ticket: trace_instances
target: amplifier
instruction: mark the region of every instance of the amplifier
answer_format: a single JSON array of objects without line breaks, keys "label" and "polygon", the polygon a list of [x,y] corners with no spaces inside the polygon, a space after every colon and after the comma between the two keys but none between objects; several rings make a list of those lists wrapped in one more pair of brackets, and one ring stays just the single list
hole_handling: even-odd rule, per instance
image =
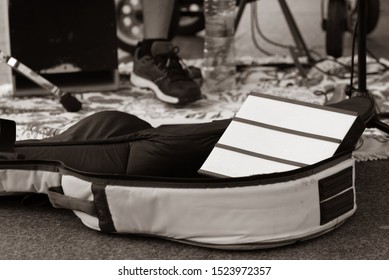
[{"label": "amplifier", "polygon": [[[118,85],[118,69],[116,27],[114,0],[8,0],[8,7],[10,50],[12,56],[62,89],[73,92],[98,91],[115,89]],[[12,75],[13,80],[14,96],[47,94],[46,90],[41,88],[29,80],[14,71]]]}]

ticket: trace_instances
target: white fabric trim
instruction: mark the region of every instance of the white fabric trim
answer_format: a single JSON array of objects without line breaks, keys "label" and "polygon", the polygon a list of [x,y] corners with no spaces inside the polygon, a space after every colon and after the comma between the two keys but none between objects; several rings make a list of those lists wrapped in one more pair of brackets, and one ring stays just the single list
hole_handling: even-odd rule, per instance
[{"label": "white fabric trim", "polygon": [[350,166],[354,166],[354,161],[350,159],[335,166],[308,177],[292,181],[267,185],[229,188],[179,188],[159,188],[107,186],[106,193],[109,206],[115,227],[118,232],[128,233],[151,234],[181,240],[211,244],[242,244],[256,242],[273,242],[294,239],[326,231],[353,214],[356,208],[325,225],[320,226],[320,207],[318,189],[318,180],[338,172]]},{"label": "white fabric trim", "polygon": [[38,170],[29,170],[7,169],[0,169],[0,192],[19,193],[47,193],[48,188],[54,186],[60,186],[60,181],[61,175],[57,172],[46,171]]}]

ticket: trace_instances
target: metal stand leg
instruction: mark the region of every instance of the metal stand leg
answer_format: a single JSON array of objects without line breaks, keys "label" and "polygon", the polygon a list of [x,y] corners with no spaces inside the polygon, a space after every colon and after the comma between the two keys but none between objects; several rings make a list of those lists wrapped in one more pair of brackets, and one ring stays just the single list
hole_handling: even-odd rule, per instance
[{"label": "metal stand leg", "polygon": [[[375,104],[375,100],[367,88],[366,75],[367,75],[366,66],[366,56],[367,50],[366,46],[367,32],[367,27],[366,0],[359,0],[358,3],[358,89],[353,94],[358,96],[368,96],[373,104]],[[376,128],[388,134],[389,134],[389,125],[379,120],[379,115],[375,111],[372,118],[367,124],[367,127],[371,127]]]},{"label": "metal stand leg", "polygon": [[[299,29],[287,4],[285,0],[279,0],[280,5],[283,13],[285,17],[296,46],[297,50],[298,50],[297,54],[300,56],[306,56],[311,64],[315,60],[311,56],[303,38]],[[238,26],[245,7],[248,3],[259,0],[241,0],[239,2],[237,15],[235,21],[235,31]],[[291,55],[295,55],[294,51]]]},{"label": "metal stand leg", "polygon": [[238,10],[235,20],[235,29],[236,31],[239,24],[240,20],[246,6],[246,4],[251,3],[249,2],[258,1],[256,0],[243,0],[239,1]]},{"label": "metal stand leg", "polygon": [[307,57],[309,62],[314,62],[314,59],[312,58],[303,38],[299,29],[287,4],[285,0],[279,0],[280,5],[287,22],[291,33],[294,40],[300,56],[305,56]]}]

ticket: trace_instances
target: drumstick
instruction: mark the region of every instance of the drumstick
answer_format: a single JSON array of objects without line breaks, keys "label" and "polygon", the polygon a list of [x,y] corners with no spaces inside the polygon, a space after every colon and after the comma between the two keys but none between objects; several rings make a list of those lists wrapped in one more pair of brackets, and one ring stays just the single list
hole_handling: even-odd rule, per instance
[{"label": "drumstick", "polygon": [[67,111],[72,112],[77,112],[82,109],[82,104],[73,96],[69,93],[62,90],[53,84],[45,78],[34,71],[13,57],[6,54],[0,49],[0,62],[3,62],[18,72],[34,82],[38,85],[51,92],[54,96],[58,97],[60,102]]}]

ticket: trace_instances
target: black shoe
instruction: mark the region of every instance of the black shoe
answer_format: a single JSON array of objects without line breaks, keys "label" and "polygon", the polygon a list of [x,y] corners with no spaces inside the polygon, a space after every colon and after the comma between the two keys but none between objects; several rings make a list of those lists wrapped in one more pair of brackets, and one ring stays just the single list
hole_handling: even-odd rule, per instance
[{"label": "black shoe", "polygon": [[144,88],[148,88],[154,91],[158,99],[170,104],[187,104],[201,99],[201,92],[199,84],[194,80],[193,73],[183,66],[177,54],[178,52],[178,47],[174,47],[171,42],[165,41],[155,41],[151,46],[150,54],[148,54],[141,56],[139,54],[141,46],[136,49],[134,56],[134,66],[130,80],[133,85]]}]

